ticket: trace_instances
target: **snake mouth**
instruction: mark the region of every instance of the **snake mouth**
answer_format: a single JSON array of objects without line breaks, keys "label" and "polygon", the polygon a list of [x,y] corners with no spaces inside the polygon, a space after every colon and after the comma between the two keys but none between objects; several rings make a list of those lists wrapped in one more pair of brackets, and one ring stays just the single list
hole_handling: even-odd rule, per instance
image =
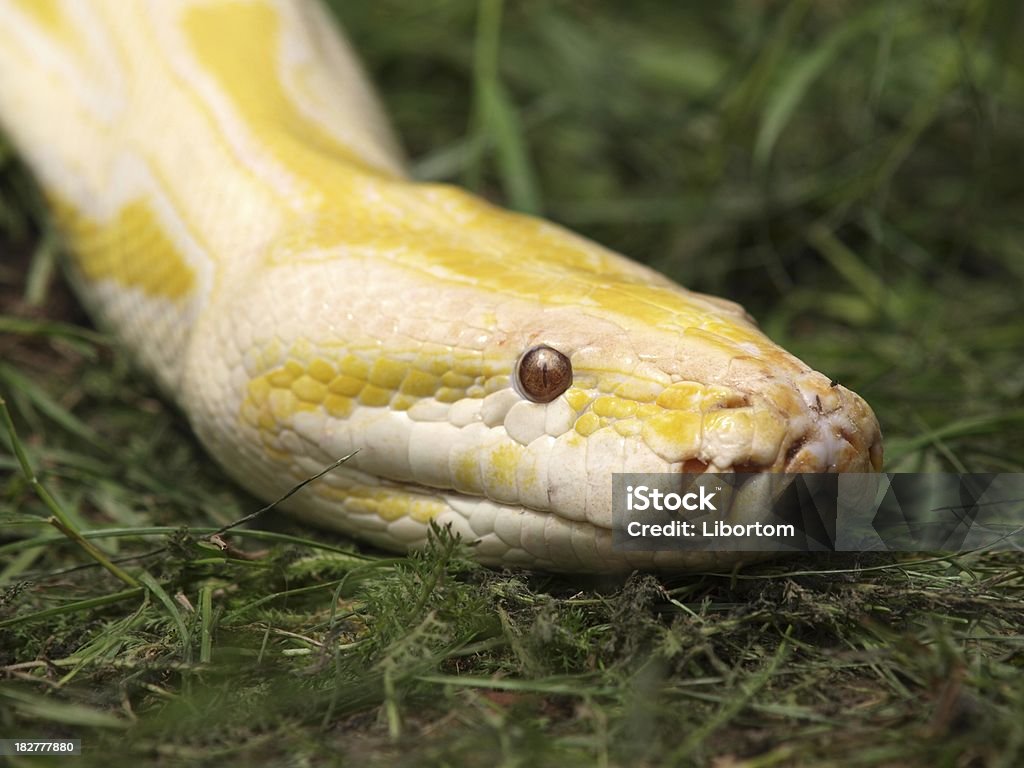
[{"label": "snake mouth", "polygon": [[[598,504],[584,508],[560,504],[549,490],[549,506],[531,506],[525,498],[499,500],[486,495],[414,481],[377,479],[377,488],[387,488],[439,506],[433,521],[459,535],[482,563],[494,566],[524,567],[563,572],[627,572],[635,569],[674,572],[710,569],[778,556],[779,552],[754,552],[708,549],[622,551],[614,543],[616,525],[612,508],[612,476],[599,478],[603,490],[594,497]],[[872,472],[881,469],[881,435],[875,418],[865,404],[863,409],[840,408],[800,414],[789,439],[781,442],[774,463],[757,465],[741,454],[735,461],[720,467],[695,456],[674,466],[680,486],[705,485],[726,485],[721,478],[716,484],[713,475],[742,475],[727,482],[734,489],[718,499],[723,502],[708,520],[737,525],[763,523],[772,502],[790,488],[798,473]],[[359,530],[361,537],[386,548],[417,548],[425,545],[428,528],[406,517],[391,522],[373,521],[377,529],[369,531],[371,517],[367,516]],[[335,510],[324,510],[318,519],[329,527],[346,528]],[[558,474],[550,479],[555,483],[569,479]]]},{"label": "snake mouth", "polygon": [[811,419],[810,427],[790,441],[781,458],[780,471],[788,473],[807,473],[880,472],[883,464],[883,452],[881,431],[876,417],[864,400],[846,388],[830,385],[830,392],[838,394],[831,409],[824,408],[820,396],[804,393],[809,402],[808,409]]},{"label": "snake mouth", "polygon": [[[839,387],[838,400],[831,409],[822,408],[820,399],[815,396],[812,406],[793,422],[801,426],[793,430],[790,437],[779,445],[774,462],[757,463],[742,455],[735,461],[719,466],[710,458],[694,457],[677,464],[675,469],[664,471],[691,477],[685,483],[692,485],[701,477],[712,475],[789,475],[802,474],[869,473],[881,471],[883,456],[881,432],[875,416],[863,400],[848,390]],[[555,504],[544,507],[531,506],[520,500],[510,502],[448,489],[422,488],[426,492],[434,491],[464,509],[469,505],[482,502],[518,514],[535,515],[570,522],[585,522],[597,529],[610,532],[614,528],[611,509],[588,509],[585,514],[567,514]],[[754,522],[757,505],[753,503],[754,490],[744,496],[744,512],[727,511],[727,517],[737,514],[747,522]],[[779,492],[789,485],[788,480],[775,476],[770,485]],[[613,478],[609,476],[607,480],[610,487]]]},{"label": "snake mouth", "polygon": [[864,473],[881,472],[883,464],[883,450],[880,432],[876,423],[871,430],[863,431],[829,423],[814,426],[793,438],[780,450],[778,458],[772,463],[760,463],[747,460],[741,460],[720,467],[713,462],[695,458],[683,461],[677,472],[684,475],[785,473],[790,474],[815,473]]},{"label": "snake mouth", "polygon": [[863,399],[853,392],[816,373],[796,382],[796,389],[803,402],[798,410],[789,414],[790,431],[779,445],[773,461],[766,463],[740,460],[731,462],[723,469],[716,469],[713,460],[709,465],[713,470],[738,473],[869,473],[882,471],[883,449],[880,427],[873,412]]}]

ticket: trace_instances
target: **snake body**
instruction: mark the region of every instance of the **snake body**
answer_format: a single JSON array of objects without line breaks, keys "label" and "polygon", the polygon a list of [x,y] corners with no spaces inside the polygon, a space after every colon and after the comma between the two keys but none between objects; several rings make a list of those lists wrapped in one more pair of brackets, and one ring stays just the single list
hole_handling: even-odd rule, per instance
[{"label": "snake body", "polygon": [[[411,182],[380,109],[347,43],[319,5],[301,0],[0,0],[0,123],[39,181],[71,257],[72,281],[98,323],[111,329],[187,417],[208,452],[242,485],[268,501],[352,450],[358,454],[290,500],[294,514],[387,548],[405,550],[424,545],[431,521],[454,528],[483,562],[571,571],[707,567],[738,556],[691,552],[616,552],[610,544],[612,472],[874,471],[882,464],[877,420],[863,400],[769,341],[737,304],[686,290],[657,273],[548,222],[504,211],[452,186]],[[571,365],[571,381],[547,403],[527,396],[518,364],[526,351],[542,346]]]}]

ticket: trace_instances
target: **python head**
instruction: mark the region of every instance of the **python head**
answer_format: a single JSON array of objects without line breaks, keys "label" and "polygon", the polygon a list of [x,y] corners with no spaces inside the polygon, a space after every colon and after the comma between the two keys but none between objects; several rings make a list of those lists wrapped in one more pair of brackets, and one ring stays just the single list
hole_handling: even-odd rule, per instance
[{"label": "python head", "polygon": [[290,500],[291,509],[302,518],[401,550],[424,545],[431,521],[453,527],[484,562],[566,571],[700,568],[729,565],[738,554],[691,552],[616,552],[611,547],[611,482],[616,472],[869,472],[881,469],[882,453],[878,422],[865,401],[771,342],[737,304],[685,290],[667,278],[549,223],[503,211],[448,186],[405,186],[397,190],[366,190],[396,202],[389,217],[348,227],[318,220],[269,248],[260,275],[224,304],[196,337],[210,352],[190,355],[204,364],[187,373],[185,389],[199,434],[231,473],[269,499],[353,450],[357,455]]}]

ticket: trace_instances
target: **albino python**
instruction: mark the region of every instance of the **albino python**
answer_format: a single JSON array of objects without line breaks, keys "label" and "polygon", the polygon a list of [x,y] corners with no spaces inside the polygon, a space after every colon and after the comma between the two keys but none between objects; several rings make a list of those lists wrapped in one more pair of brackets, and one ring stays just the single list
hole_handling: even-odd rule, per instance
[{"label": "albino python", "polygon": [[703,568],[737,561],[739,554],[612,551],[610,530],[612,472],[878,471],[882,460],[880,428],[865,401],[770,342],[738,305],[684,289],[655,272],[546,221],[504,211],[456,187],[410,181],[381,111],[348,46],[319,4],[296,0],[0,0],[0,124],[38,179],[71,256],[72,281],[100,326],[109,327],[186,415],[208,452],[242,485],[268,501],[353,450],[358,454],[290,499],[292,513],[392,550],[423,546],[432,521],[452,525],[483,562],[566,571]]}]

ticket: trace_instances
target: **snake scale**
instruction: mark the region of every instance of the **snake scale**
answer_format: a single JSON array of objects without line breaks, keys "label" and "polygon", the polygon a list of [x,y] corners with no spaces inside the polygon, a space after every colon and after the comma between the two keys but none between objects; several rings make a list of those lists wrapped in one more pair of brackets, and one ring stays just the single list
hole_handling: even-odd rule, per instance
[{"label": "snake scale", "polygon": [[544,220],[504,211],[456,187],[410,181],[386,121],[352,52],[322,6],[303,0],[0,0],[0,123],[37,178],[69,253],[72,282],[98,324],[111,330],[188,419],[207,451],[243,486],[268,501],[356,448],[355,457],[290,499],[290,511],[306,520],[399,552],[425,545],[431,521],[453,527],[484,563],[580,572],[701,568],[735,562],[737,554],[614,551],[610,542],[612,472],[762,472],[878,471],[882,460],[880,429],[867,403],[771,342],[735,303],[688,291],[655,272]]}]

